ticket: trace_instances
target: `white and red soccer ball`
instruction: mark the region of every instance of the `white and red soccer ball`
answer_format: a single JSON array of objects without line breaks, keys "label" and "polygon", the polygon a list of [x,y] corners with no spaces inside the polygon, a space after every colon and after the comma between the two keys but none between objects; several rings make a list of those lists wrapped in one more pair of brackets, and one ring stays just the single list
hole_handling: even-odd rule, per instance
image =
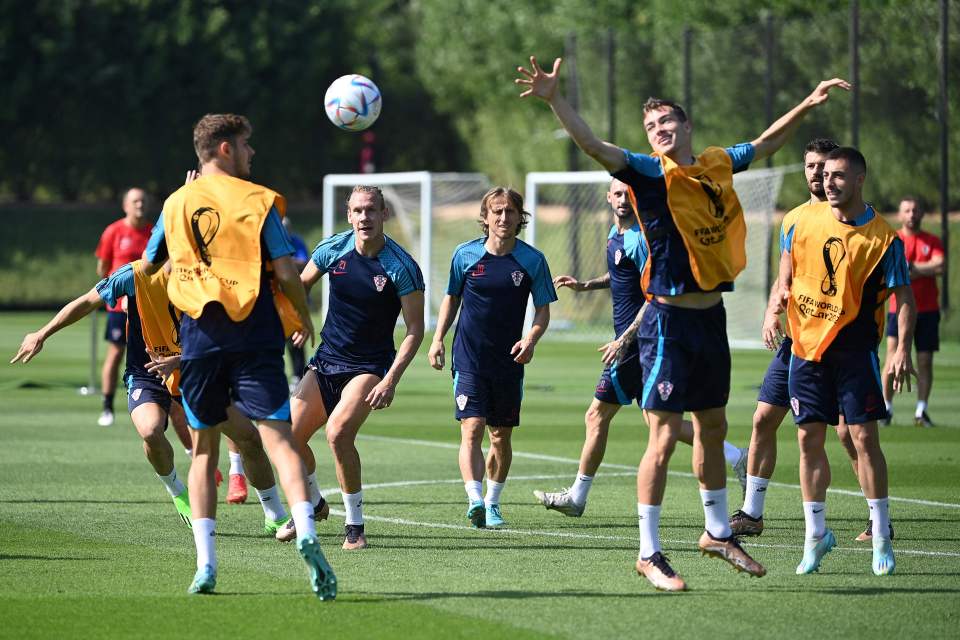
[{"label": "white and red soccer ball", "polygon": [[352,74],[343,76],[334,81],[326,91],[324,103],[327,115],[333,124],[342,129],[349,131],[362,131],[371,126],[379,116],[382,105],[382,98],[379,89],[370,79],[358,74]]}]

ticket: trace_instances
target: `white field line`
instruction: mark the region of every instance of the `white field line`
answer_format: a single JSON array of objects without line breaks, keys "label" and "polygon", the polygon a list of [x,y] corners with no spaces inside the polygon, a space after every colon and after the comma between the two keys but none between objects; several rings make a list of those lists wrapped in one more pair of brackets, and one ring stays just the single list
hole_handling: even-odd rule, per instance
[{"label": "white field line", "polygon": [[[358,435],[358,439],[450,449],[460,449],[458,444],[422,440],[369,435]],[[889,501],[926,506],[960,509],[960,503],[951,503],[893,496],[889,496]],[[574,464],[579,464],[579,460],[575,459],[541,454],[513,451],[513,457],[544,461]],[[827,492],[833,494],[863,498],[862,492],[842,489],[831,489]],[[631,470],[636,474],[636,466],[610,463],[603,463],[603,469]],[[779,487],[800,490],[800,485],[771,481],[768,485]],[[691,478],[695,477],[693,473],[676,471],[668,471],[669,475],[680,477]],[[603,475],[612,476],[613,474],[604,473]]]}]

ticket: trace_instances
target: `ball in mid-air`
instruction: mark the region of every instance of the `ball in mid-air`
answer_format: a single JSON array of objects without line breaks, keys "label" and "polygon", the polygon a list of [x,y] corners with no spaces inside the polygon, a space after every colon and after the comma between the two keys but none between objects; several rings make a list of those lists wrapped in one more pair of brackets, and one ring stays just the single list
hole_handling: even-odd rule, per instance
[{"label": "ball in mid-air", "polygon": [[375,122],[381,112],[382,100],[379,88],[369,79],[359,74],[352,74],[343,76],[334,81],[326,91],[324,103],[327,115],[333,124],[342,129],[350,131],[359,131],[367,129]]}]

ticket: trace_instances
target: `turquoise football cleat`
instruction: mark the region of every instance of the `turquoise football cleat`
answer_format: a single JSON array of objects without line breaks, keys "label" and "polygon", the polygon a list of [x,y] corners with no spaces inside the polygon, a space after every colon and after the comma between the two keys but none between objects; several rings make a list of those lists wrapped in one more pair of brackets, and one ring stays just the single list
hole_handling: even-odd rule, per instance
[{"label": "turquoise football cleat", "polygon": [[812,541],[805,541],[803,558],[796,569],[796,575],[810,574],[818,571],[823,557],[836,546],[836,540],[832,530],[826,529],[825,533],[820,539]]},{"label": "turquoise football cleat", "polygon": [[466,516],[470,521],[474,528],[485,528],[486,524],[486,513],[484,503],[483,501],[475,501],[470,504],[467,511]]},{"label": "turquoise football cleat", "polygon": [[878,576],[889,575],[894,574],[895,564],[895,560],[892,547],[892,543],[890,539],[880,538],[873,538],[873,556],[872,565],[873,573]]},{"label": "turquoise football cleat", "polygon": [[185,490],[179,495],[172,498],[180,518],[188,527],[193,528],[191,523],[192,517],[189,499],[188,492]]},{"label": "turquoise football cleat", "polygon": [[310,535],[297,541],[297,548],[310,570],[310,581],[313,592],[322,601],[335,599],[337,594],[337,579],[325,557],[316,538]]},{"label": "turquoise football cleat", "polygon": [[216,583],[216,570],[208,564],[197,570],[192,583],[188,589],[188,593],[193,594],[206,594],[213,593]]},{"label": "turquoise football cleat", "polygon": [[494,528],[501,527],[506,525],[501,513],[499,504],[492,504],[487,506],[485,512],[486,526]]}]

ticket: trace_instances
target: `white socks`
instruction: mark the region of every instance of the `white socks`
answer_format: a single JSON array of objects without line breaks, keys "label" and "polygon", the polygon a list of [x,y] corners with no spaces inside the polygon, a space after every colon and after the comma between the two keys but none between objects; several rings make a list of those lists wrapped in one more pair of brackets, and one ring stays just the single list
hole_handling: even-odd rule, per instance
[{"label": "white socks", "polygon": [[192,519],[192,527],[197,553],[197,568],[201,569],[206,565],[210,565],[215,571],[217,567],[217,560],[214,541],[215,520],[208,518]]},{"label": "white socks", "polygon": [[641,558],[646,559],[661,550],[658,532],[661,507],[660,505],[646,505],[637,503],[640,544],[639,554]]},{"label": "white socks", "polygon": [[256,493],[263,509],[265,517],[270,520],[275,522],[283,520],[288,516],[280,498],[278,489],[275,485],[267,489],[262,491],[255,488]]},{"label": "white socks", "polygon": [[241,454],[230,451],[228,453],[230,462],[229,475],[244,475],[244,469]]},{"label": "white socks", "polygon": [[808,541],[821,539],[826,532],[825,515],[825,502],[803,502],[803,507],[806,527],[805,536]]},{"label": "white socks", "polygon": [[593,477],[581,474],[578,474],[573,484],[569,489],[568,492],[574,502],[578,505],[583,506],[587,500],[588,494],[592,485]]},{"label": "white socks", "polygon": [[770,481],[771,480],[755,476],[747,475],[747,480],[746,491],[742,511],[754,518],[761,518],[763,515],[766,492]]},{"label": "white socks", "polygon": [[164,485],[171,497],[176,497],[182,494],[186,489],[182,482],[178,479],[175,467],[169,475],[164,476],[157,474],[157,476]]},{"label": "white socks", "polygon": [[291,505],[290,509],[296,530],[297,538],[298,541],[308,537],[316,537],[314,517],[314,505],[307,501],[303,501],[298,503]]},{"label": "white socks", "polygon": [[726,463],[731,467],[736,465],[739,461],[741,457],[741,450],[727,441],[723,442],[724,455]]},{"label": "white socks", "polygon": [[342,498],[346,513],[345,524],[350,525],[364,525],[362,510],[363,493],[362,490],[354,494],[342,493]]},{"label": "white socks", "polygon": [[310,474],[306,477],[307,481],[310,502],[315,505],[319,502],[321,495],[317,483],[316,472]]},{"label": "white socks", "polygon": [[921,418],[926,410],[927,406],[927,401],[918,401],[915,412],[915,418]]},{"label": "white socks", "polygon": [[715,538],[728,538],[731,534],[727,510],[727,492],[726,488],[712,490],[700,489],[705,518],[705,529]]},{"label": "white socks", "polygon": [[500,495],[503,489],[505,483],[500,483],[487,479],[487,491],[484,502],[487,507],[500,503]]},{"label": "white socks", "polygon": [[468,499],[471,503],[481,502],[483,501],[482,488],[482,481],[466,481],[464,486]]},{"label": "white socks", "polygon": [[890,526],[888,498],[880,498],[878,499],[867,499],[870,512],[870,518],[872,522],[872,533],[874,540],[881,538],[885,539],[889,538],[889,526]]}]

